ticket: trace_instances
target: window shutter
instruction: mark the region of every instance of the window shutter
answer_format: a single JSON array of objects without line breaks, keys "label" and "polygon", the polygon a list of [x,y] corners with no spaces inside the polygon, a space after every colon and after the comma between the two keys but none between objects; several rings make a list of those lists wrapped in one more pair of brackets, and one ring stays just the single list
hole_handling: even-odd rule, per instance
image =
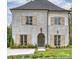
[{"label": "window shutter", "polygon": [[61,35],[61,42],[60,40],[61,44],[61,47],[65,46],[65,36],[63,35]]},{"label": "window shutter", "polygon": [[17,34],[16,37],[16,42],[15,42],[17,46],[20,45],[20,35]]},{"label": "window shutter", "polygon": [[27,20],[27,16],[21,16],[21,24],[24,25],[26,24]]},{"label": "window shutter", "polygon": [[27,35],[27,44],[31,44],[31,35]]},{"label": "window shutter", "polygon": [[32,24],[35,25],[37,24],[37,17],[35,16],[33,16],[32,21],[33,19]]},{"label": "window shutter", "polygon": [[65,24],[64,17],[61,17],[61,25],[64,25]]},{"label": "window shutter", "polygon": [[53,17],[51,17],[51,25],[54,25],[55,23],[55,18]]}]

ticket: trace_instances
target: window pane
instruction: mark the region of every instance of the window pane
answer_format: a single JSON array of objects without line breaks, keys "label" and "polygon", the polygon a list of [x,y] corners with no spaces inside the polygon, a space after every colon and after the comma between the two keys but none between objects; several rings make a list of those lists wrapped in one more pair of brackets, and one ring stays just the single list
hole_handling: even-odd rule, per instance
[{"label": "window pane", "polygon": [[27,19],[27,24],[32,25],[32,16],[28,16]]},{"label": "window pane", "polygon": [[55,24],[57,24],[57,17],[55,17]]},{"label": "window pane", "polygon": [[58,17],[55,17],[55,23],[56,25],[60,25],[60,19],[62,18]]},{"label": "window pane", "polygon": [[60,19],[62,18],[58,17],[58,23],[60,26]]},{"label": "window pane", "polygon": [[23,44],[23,35],[20,35],[20,42],[22,46]]},{"label": "window pane", "polygon": [[54,44],[56,47],[60,47],[60,43],[61,37],[60,35],[55,35],[54,38]]},{"label": "window pane", "polygon": [[54,38],[54,45],[57,45],[57,35],[55,35]]},{"label": "window pane", "polygon": [[58,35],[58,45],[60,45],[60,35]]},{"label": "window pane", "polygon": [[27,35],[24,35],[24,44],[27,45]]}]

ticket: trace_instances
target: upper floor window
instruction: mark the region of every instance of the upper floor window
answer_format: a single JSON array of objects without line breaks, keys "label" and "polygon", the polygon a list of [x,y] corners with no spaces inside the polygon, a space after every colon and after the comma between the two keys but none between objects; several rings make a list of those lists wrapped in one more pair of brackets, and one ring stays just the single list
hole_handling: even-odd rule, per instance
[{"label": "upper floor window", "polygon": [[31,21],[33,20],[32,16],[27,16],[27,19],[26,24],[31,25],[32,25],[33,22]]},{"label": "upper floor window", "polygon": [[22,16],[21,18],[21,22],[24,26],[25,24],[28,25],[36,25],[37,23],[37,17],[35,16]]},{"label": "upper floor window", "polygon": [[51,17],[51,25],[64,25],[65,24],[64,17],[60,17],[56,16],[57,17]]},{"label": "upper floor window", "polygon": [[61,23],[61,17],[55,17],[55,23],[56,25],[60,25]]}]

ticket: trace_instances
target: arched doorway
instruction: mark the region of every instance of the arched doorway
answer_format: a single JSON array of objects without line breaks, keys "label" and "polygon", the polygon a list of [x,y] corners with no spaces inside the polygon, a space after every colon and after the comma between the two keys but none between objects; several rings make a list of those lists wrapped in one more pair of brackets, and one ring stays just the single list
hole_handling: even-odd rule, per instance
[{"label": "arched doorway", "polygon": [[38,43],[38,47],[44,47],[45,43],[45,37],[43,33],[39,33],[41,34],[38,34],[38,38],[37,43]]}]

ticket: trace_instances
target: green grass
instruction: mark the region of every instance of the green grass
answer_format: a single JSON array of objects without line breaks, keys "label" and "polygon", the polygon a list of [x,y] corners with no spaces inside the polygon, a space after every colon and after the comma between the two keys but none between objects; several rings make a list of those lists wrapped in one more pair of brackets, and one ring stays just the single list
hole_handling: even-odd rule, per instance
[{"label": "green grass", "polygon": [[[47,48],[46,51],[37,51],[37,49],[33,55],[22,55],[12,56],[8,56],[8,59],[42,59],[46,58],[51,59],[71,59],[72,55],[72,48],[51,48],[53,49]],[[62,58],[59,58],[60,57]]]},{"label": "green grass", "polygon": [[37,51],[34,53],[39,56],[42,55],[45,57],[72,57],[72,52],[71,48],[59,48],[49,49],[50,48],[46,49],[46,51],[45,52]]}]

